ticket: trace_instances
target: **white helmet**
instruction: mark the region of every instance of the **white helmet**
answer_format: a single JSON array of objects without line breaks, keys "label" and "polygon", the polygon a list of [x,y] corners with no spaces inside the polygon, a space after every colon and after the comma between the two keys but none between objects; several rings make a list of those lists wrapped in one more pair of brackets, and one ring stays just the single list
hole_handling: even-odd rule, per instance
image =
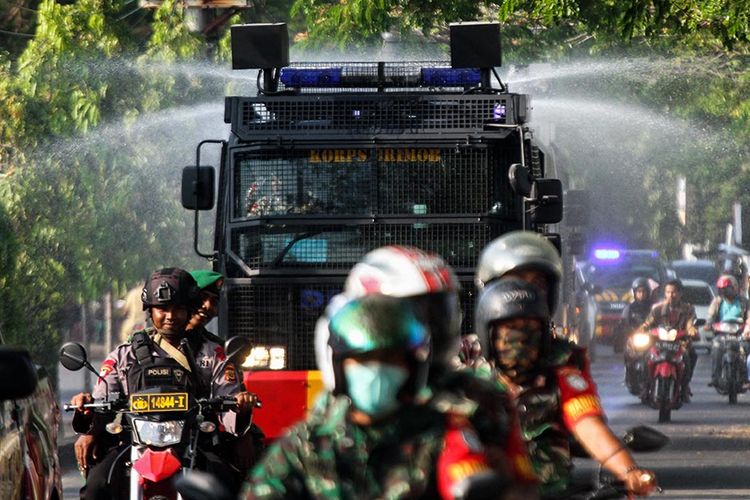
[{"label": "white helmet", "polygon": [[508,273],[528,269],[537,270],[545,274],[549,280],[549,289],[547,293],[550,312],[554,312],[557,302],[559,285],[562,277],[562,261],[559,253],[553,244],[540,234],[532,231],[513,231],[494,240],[487,245],[480,255],[476,273],[475,284],[480,291],[492,281],[502,277]]},{"label": "white helmet", "polygon": [[441,257],[414,247],[400,246],[386,246],[374,250],[366,254],[351,270],[345,282],[343,294],[349,299],[356,299],[366,295],[377,293],[395,298],[409,298],[414,306],[419,320],[429,328],[432,341],[432,365],[448,366],[458,353],[460,336],[461,313],[458,295],[460,287],[457,277],[450,267]]}]

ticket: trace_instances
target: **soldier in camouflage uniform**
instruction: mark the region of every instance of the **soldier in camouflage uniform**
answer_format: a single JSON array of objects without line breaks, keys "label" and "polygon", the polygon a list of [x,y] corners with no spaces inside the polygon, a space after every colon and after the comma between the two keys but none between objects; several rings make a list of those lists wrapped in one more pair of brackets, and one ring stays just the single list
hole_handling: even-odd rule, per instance
[{"label": "soldier in camouflage uniform", "polygon": [[[333,373],[333,381],[308,418],[295,426],[273,446],[252,472],[244,489],[243,499],[290,498],[340,499],[369,498],[460,498],[463,486],[480,477],[493,479],[492,493],[502,493],[503,485],[500,477],[490,469],[481,444],[465,418],[442,413],[431,405],[419,403],[417,397],[426,385],[430,342],[427,328],[419,321],[407,301],[378,294],[371,294],[342,305],[331,317],[326,338],[316,340],[316,347],[324,349],[317,359],[327,359],[323,372]],[[318,328],[316,336],[324,334]]]},{"label": "soldier in camouflage uniform", "polygon": [[519,411],[523,437],[527,443],[536,474],[542,484],[541,491],[544,498],[559,498],[569,490],[572,465],[570,438],[575,437],[591,455],[624,482],[629,491],[646,495],[656,487],[654,474],[637,467],[628,451],[605,424],[604,416],[590,372],[585,351],[566,340],[554,337],[550,327],[551,314],[555,307],[562,266],[556,249],[538,233],[514,232],[495,240],[482,253],[477,271],[477,284],[480,290],[475,317],[475,326],[487,364],[479,369],[486,372],[492,370],[498,383],[514,396]]},{"label": "soldier in camouflage uniform", "polygon": [[[509,499],[513,494],[525,499],[535,496],[537,484],[525,446],[522,441],[515,408],[507,396],[492,381],[479,377],[471,369],[457,369],[455,361],[458,354],[461,320],[460,304],[458,295],[460,284],[454,272],[440,256],[407,246],[387,246],[370,251],[352,269],[347,278],[342,295],[331,302],[327,314],[336,311],[337,302],[377,293],[406,300],[413,306],[419,321],[428,327],[431,339],[431,353],[427,391],[421,396],[442,412],[467,418],[478,434],[493,467],[512,479],[513,485],[506,494]],[[328,329],[326,315],[319,322],[318,327]],[[322,377],[332,379],[332,374],[324,372]]]}]

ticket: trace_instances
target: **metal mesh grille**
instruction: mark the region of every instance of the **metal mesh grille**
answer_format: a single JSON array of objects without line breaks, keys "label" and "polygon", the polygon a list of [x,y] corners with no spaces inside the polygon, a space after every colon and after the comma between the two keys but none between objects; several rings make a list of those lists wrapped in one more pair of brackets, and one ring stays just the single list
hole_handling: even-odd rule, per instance
[{"label": "metal mesh grille", "polygon": [[[314,331],[317,320],[323,312],[330,298],[343,289],[343,277],[339,282],[313,285],[291,282],[255,283],[232,286],[228,293],[229,307],[233,314],[229,316],[229,336],[240,335],[249,336],[254,345],[263,345],[284,346],[287,351],[287,368],[294,370],[316,369],[314,350]],[[474,300],[475,294],[471,280],[462,280],[461,304],[463,312],[462,334],[472,332]]]},{"label": "metal mesh grille", "polygon": [[487,149],[468,149],[457,152],[451,148],[383,148],[379,149],[336,149],[284,152],[284,159],[279,158],[277,153],[258,153],[238,155],[235,168],[235,217],[239,218],[294,214],[299,215],[323,214],[329,215],[407,215],[479,214],[488,212],[495,203],[492,192],[498,181],[499,169],[491,169]]},{"label": "metal mesh grille", "polygon": [[378,247],[391,244],[410,245],[439,254],[451,265],[458,268],[473,268],[480,250],[491,240],[509,229],[504,224],[470,223],[437,223],[422,222],[413,224],[373,224],[358,226],[329,225],[311,226],[268,225],[237,228],[232,231],[232,249],[251,269],[293,268],[323,270],[347,270],[367,252]]},{"label": "metal mesh grille", "polygon": [[512,99],[507,95],[391,95],[387,101],[380,96],[332,95],[237,98],[233,102],[239,106],[239,120],[233,120],[233,131],[241,138],[247,140],[262,137],[264,132],[273,132],[274,138],[280,132],[287,134],[339,133],[344,134],[380,133],[387,134],[443,132],[461,133],[481,131],[486,123],[512,123],[507,117],[512,117]]}]

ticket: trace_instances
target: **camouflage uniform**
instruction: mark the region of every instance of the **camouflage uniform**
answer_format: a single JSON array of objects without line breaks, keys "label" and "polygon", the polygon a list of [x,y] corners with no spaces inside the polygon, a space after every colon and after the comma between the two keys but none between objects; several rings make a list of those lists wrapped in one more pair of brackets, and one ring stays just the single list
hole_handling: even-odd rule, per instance
[{"label": "camouflage uniform", "polygon": [[[438,498],[438,484],[441,474],[436,469],[445,445],[446,430],[449,424],[449,417],[427,405],[410,406],[403,409],[385,424],[366,426],[359,426],[349,421],[350,400],[344,396],[334,396],[327,392],[319,399],[307,420],[292,427],[288,433],[271,447],[264,458],[251,473],[246,482],[241,497],[246,499],[291,498],[333,499],[376,498]],[[476,449],[482,448],[470,427],[462,427],[463,441]]]},{"label": "camouflage uniform", "polygon": [[[528,451],[537,477],[541,484],[540,491],[545,498],[558,496],[570,487],[572,464],[570,445],[571,429],[586,416],[604,416],[584,351],[565,339],[554,338],[546,358],[546,369],[532,378],[530,382],[517,390],[516,401],[520,420],[522,436],[528,447]],[[501,376],[497,381],[505,390],[512,391]]]}]

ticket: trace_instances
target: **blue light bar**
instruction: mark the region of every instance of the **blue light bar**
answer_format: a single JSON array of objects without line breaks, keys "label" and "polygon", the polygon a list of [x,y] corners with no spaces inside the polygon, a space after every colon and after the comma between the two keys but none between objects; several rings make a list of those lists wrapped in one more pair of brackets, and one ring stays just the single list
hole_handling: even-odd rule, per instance
[{"label": "blue light bar", "polygon": [[421,74],[422,84],[426,86],[477,86],[481,81],[481,74],[480,69],[476,68],[421,68]]},{"label": "blue light bar", "polygon": [[287,87],[333,87],[340,86],[342,82],[342,68],[337,67],[333,68],[320,68],[312,69],[290,68],[282,68],[280,74],[280,81]]},{"label": "blue light bar", "polygon": [[599,248],[594,250],[594,257],[599,260],[607,260],[611,261],[620,259],[621,255],[620,251],[616,249]]}]

